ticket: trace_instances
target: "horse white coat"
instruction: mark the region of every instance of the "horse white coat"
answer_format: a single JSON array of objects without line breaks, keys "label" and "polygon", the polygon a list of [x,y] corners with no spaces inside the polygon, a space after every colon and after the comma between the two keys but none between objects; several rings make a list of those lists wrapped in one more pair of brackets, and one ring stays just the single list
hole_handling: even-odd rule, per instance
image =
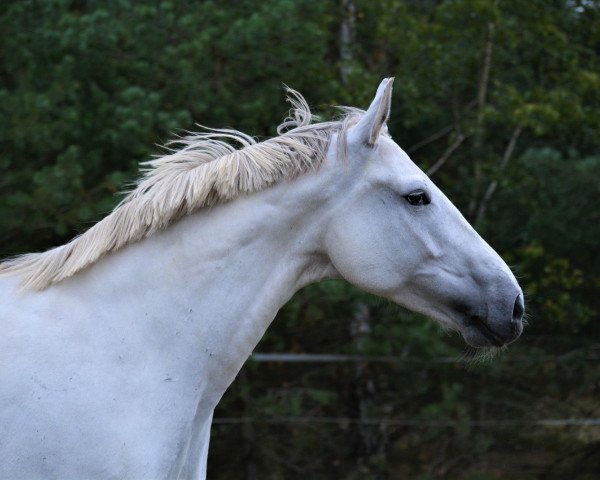
[{"label": "horse white coat", "polygon": [[209,208],[200,208],[150,236],[117,249],[95,264],[43,289],[19,289],[19,271],[10,267],[0,278],[0,478],[115,478],[205,478],[210,426],[214,408],[282,305],[301,287],[323,279],[343,278],[355,285],[427,315],[460,332],[472,346],[502,345],[515,340],[522,332],[523,294],[509,268],[469,225],[452,204],[385,133],[384,124],[389,115],[392,79],[384,79],[370,107],[343,135],[333,133],[320,167]]}]

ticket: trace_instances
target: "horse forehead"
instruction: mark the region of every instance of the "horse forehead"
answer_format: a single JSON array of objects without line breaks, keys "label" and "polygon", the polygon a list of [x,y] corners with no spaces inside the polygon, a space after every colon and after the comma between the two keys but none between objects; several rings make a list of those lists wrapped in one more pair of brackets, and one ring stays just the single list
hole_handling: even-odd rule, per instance
[{"label": "horse forehead", "polygon": [[376,164],[380,166],[388,175],[404,177],[408,176],[415,177],[422,177],[424,180],[429,178],[425,174],[410,158],[402,148],[395,143],[391,138],[385,137],[381,138],[374,156]]}]

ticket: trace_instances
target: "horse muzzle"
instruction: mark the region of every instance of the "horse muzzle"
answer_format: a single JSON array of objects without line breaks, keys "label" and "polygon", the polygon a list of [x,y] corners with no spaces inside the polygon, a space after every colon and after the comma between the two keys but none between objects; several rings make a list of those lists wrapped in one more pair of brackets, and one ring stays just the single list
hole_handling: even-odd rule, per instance
[{"label": "horse muzzle", "polygon": [[464,318],[461,333],[467,343],[474,347],[478,348],[491,346],[500,347],[512,343],[522,334],[523,328],[523,318],[525,310],[523,296],[520,292],[512,303],[512,308],[507,308],[506,304],[502,305],[503,302],[497,302],[487,309],[486,313],[483,315],[481,309],[467,309],[463,310]]}]

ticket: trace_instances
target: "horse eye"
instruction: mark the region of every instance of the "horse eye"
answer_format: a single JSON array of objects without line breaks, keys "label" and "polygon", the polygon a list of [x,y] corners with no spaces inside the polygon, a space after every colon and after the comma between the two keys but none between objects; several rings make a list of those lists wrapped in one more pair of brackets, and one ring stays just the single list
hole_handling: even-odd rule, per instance
[{"label": "horse eye", "polygon": [[404,197],[410,205],[426,205],[430,203],[430,200],[428,196],[425,192],[421,190],[416,191],[412,192]]}]

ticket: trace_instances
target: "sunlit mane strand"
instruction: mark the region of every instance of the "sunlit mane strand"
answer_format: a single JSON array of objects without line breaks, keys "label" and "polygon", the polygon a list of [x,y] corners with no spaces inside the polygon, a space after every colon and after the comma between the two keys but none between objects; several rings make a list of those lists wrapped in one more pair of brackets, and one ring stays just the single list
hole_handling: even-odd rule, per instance
[{"label": "sunlit mane strand", "polygon": [[15,274],[21,276],[21,284],[24,289],[40,290],[71,276],[96,262],[105,255],[151,235],[157,231],[165,228],[174,221],[203,207],[230,200],[238,196],[264,189],[282,180],[293,178],[299,174],[319,167],[325,157],[331,136],[335,132],[344,132],[356,113],[350,113],[341,121],[311,124],[313,117],[305,100],[298,92],[287,88],[289,102],[293,105],[289,115],[278,128],[278,136],[259,143],[246,134],[231,129],[209,129],[180,138],[167,144],[168,154],[142,164],[145,168],[136,185],[109,215],[85,232],[68,243],[42,253],[25,254],[0,263],[0,274]]}]

